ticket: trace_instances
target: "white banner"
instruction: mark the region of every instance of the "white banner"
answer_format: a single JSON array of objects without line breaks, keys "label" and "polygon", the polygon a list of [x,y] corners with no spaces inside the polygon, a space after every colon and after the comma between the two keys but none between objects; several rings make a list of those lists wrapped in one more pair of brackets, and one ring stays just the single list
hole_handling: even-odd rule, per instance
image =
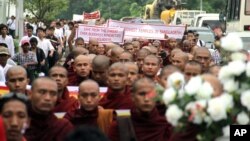
[{"label": "white banner", "polygon": [[73,21],[83,21],[83,15],[73,14]]},{"label": "white banner", "polygon": [[110,27],[117,27],[124,28],[125,32],[125,38],[138,38],[143,37],[141,38],[155,39],[164,40],[165,34],[169,37],[178,39],[182,39],[185,30],[185,26],[169,26],[163,25],[145,24],[138,24],[122,22],[121,21],[109,20],[108,25]]},{"label": "white banner", "polygon": [[87,42],[88,42],[90,37],[95,38],[97,38],[100,43],[105,43],[112,42],[119,43],[123,43],[124,37],[124,29],[122,28],[113,28],[97,26],[90,26],[81,24],[81,26],[80,24],[76,33],[76,37],[82,37],[86,43]]}]

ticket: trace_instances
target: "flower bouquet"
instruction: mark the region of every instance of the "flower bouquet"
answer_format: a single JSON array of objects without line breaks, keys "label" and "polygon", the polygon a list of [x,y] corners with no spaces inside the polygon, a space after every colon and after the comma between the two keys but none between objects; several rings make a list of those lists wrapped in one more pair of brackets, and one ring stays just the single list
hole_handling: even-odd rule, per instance
[{"label": "flower bouquet", "polygon": [[[181,78],[182,77],[172,77],[172,75],[178,76],[177,75],[181,76],[182,74],[176,72],[169,77],[168,81],[170,88],[166,89],[163,95],[163,101],[167,106],[166,117],[169,123],[174,127],[177,132],[183,131],[184,133],[188,128],[188,126],[193,126],[199,129],[199,131],[197,134],[196,139],[202,141],[211,141],[220,136],[225,135],[225,136],[229,135],[229,124],[232,123],[233,119],[230,115],[230,112],[233,106],[233,98],[230,94],[225,93],[218,97],[213,97],[213,93],[214,91],[211,85],[207,82],[203,80],[201,76],[197,76],[192,78],[185,86],[181,86],[182,80],[177,78]],[[171,79],[171,78],[175,78],[176,79]]]}]

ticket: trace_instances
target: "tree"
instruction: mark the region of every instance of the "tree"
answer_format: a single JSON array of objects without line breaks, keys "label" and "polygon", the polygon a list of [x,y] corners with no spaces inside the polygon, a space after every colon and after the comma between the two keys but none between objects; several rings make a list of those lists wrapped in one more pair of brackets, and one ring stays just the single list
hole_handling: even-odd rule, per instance
[{"label": "tree", "polygon": [[69,2],[68,0],[25,0],[24,3],[24,8],[33,14],[37,19],[42,21],[46,23],[48,23],[50,21],[55,19],[58,14],[66,10],[67,10]]}]

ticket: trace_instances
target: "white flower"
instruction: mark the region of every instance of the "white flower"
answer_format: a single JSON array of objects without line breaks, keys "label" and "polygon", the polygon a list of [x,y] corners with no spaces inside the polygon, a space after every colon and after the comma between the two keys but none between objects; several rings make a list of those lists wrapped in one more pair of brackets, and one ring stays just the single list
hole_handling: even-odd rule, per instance
[{"label": "white flower", "polygon": [[233,75],[238,76],[244,72],[246,68],[246,63],[242,61],[238,61],[240,60],[236,61],[233,61],[228,64],[229,69]]},{"label": "white flower", "polygon": [[223,136],[228,137],[230,136],[230,126],[228,125],[222,128]]},{"label": "white flower", "polygon": [[197,100],[202,99],[207,99],[211,98],[212,95],[214,91],[213,88],[210,83],[206,82],[205,81],[199,89],[197,93],[196,98]]},{"label": "white flower", "polygon": [[228,66],[224,66],[220,69],[219,74],[218,76],[221,81],[225,82],[225,80],[232,79],[231,76],[232,78],[232,73],[229,67]]},{"label": "white flower", "polygon": [[207,111],[213,120],[214,121],[219,121],[223,119],[226,119],[227,118],[226,107],[224,102],[222,98],[218,97],[216,97],[208,101],[208,107]]},{"label": "white flower", "polygon": [[167,110],[166,113],[166,117],[168,122],[174,126],[176,126],[178,123],[179,119],[183,116],[183,112],[178,106],[174,104],[175,105],[170,105]]},{"label": "white flower", "polygon": [[172,88],[169,88],[164,91],[163,98],[164,103],[167,105],[171,102],[176,98],[176,93],[175,89],[171,87]]},{"label": "white flower", "polygon": [[231,55],[231,60],[234,61],[238,60],[241,61],[246,61],[247,60],[247,56],[244,54],[240,52],[236,52],[232,54]]},{"label": "white flower", "polygon": [[237,123],[239,123],[241,125],[247,125],[248,124],[250,120],[247,114],[248,113],[242,112],[238,114],[236,118]]},{"label": "white flower", "polygon": [[221,44],[222,48],[223,48],[228,51],[241,51],[239,50],[243,49],[243,44],[242,40],[237,34],[233,33],[229,33],[227,36],[222,38],[221,40]]},{"label": "white flower", "polygon": [[200,88],[202,84],[202,80],[201,76],[194,76],[196,77],[192,77],[189,81],[184,88],[184,89],[188,95],[192,95],[196,94],[199,89]]},{"label": "white flower", "polygon": [[167,82],[167,86],[170,87],[175,87],[173,88],[178,89],[182,88],[183,84],[184,86],[185,80],[184,75],[183,74],[179,72],[176,72],[172,74],[168,77]]},{"label": "white flower", "polygon": [[246,66],[246,74],[249,78],[250,76],[250,61],[249,61]]},{"label": "white flower", "polygon": [[179,99],[184,97],[185,93],[186,92],[182,89],[179,89],[178,93],[178,97]]},{"label": "white flower", "polygon": [[239,86],[239,83],[233,80],[233,79],[229,79],[223,82],[223,86],[224,90],[230,93],[230,92],[234,92],[234,91],[238,90]]},{"label": "white flower", "polygon": [[204,117],[204,121],[206,122],[208,126],[212,124],[212,118],[211,117],[207,115],[207,116]]},{"label": "white flower", "polygon": [[250,110],[250,90],[246,91],[241,94],[241,104],[247,108],[249,112]]},{"label": "white flower", "polygon": [[226,106],[227,109],[232,109],[234,105],[233,99],[232,95],[231,95],[227,93],[223,93],[220,97],[223,101],[225,106]]}]

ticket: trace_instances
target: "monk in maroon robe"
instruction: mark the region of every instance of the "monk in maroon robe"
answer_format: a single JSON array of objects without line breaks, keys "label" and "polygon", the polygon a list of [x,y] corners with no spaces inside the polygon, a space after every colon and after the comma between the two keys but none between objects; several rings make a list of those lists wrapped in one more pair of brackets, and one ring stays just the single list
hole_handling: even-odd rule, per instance
[{"label": "monk in maroon robe", "polygon": [[106,94],[104,94],[103,98],[100,100],[99,105],[105,108],[110,109],[128,109],[132,108],[133,103],[132,102],[130,93],[129,89],[126,88],[126,84],[128,77],[128,71],[126,67],[121,63],[117,62],[119,63],[116,63],[112,64],[108,70],[107,76],[108,90]]},{"label": "monk in maroon robe", "polygon": [[28,141],[63,141],[65,136],[73,129],[73,126],[68,120],[64,119],[58,119],[52,112],[56,103],[58,96],[58,90],[57,83],[53,80],[51,78],[45,77],[40,77],[42,78],[38,78],[34,81],[32,86],[30,96],[29,94],[31,104],[29,110],[30,108],[31,119],[29,128],[26,130],[25,137]]},{"label": "monk in maroon robe", "polygon": [[69,92],[67,88],[68,80],[67,74],[67,70],[64,67],[60,66],[55,66],[51,68],[49,72],[49,77],[56,81],[58,86],[58,98],[55,107],[53,111],[56,113],[57,112],[66,112],[79,108],[79,105],[78,100],[73,97],[71,97],[69,96]]},{"label": "monk in maroon robe", "polygon": [[86,80],[90,77],[91,67],[91,60],[88,56],[84,55],[79,55],[75,58],[73,66],[73,71],[74,69],[75,74],[70,77],[69,76],[69,81],[68,85],[71,86],[79,86],[79,85],[82,81]]},{"label": "monk in maroon robe", "polygon": [[[132,124],[130,129],[132,129],[135,133],[135,137],[137,141],[168,141],[172,133],[172,128],[170,124],[168,123],[164,117],[160,116],[155,106],[154,98],[156,95],[155,88],[155,84],[151,79],[145,78],[144,78],[137,80],[134,84],[132,90],[132,98],[134,103],[134,107],[131,110],[131,117]],[[118,122],[114,122],[111,127],[109,133],[109,138],[113,141],[118,141],[124,139],[119,133],[119,129],[124,128],[122,127],[121,126],[118,130]]]},{"label": "monk in maroon robe", "polygon": [[105,133],[107,134],[110,126],[113,120],[113,110],[109,109],[106,109],[98,108],[98,103],[100,99],[100,94],[99,87],[98,83],[92,80],[87,80],[83,82],[82,82],[79,87],[79,93],[78,98],[81,105],[81,108],[67,113],[64,118],[68,119],[74,126],[79,126],[84,125],[93,126],[99,128]]}]

